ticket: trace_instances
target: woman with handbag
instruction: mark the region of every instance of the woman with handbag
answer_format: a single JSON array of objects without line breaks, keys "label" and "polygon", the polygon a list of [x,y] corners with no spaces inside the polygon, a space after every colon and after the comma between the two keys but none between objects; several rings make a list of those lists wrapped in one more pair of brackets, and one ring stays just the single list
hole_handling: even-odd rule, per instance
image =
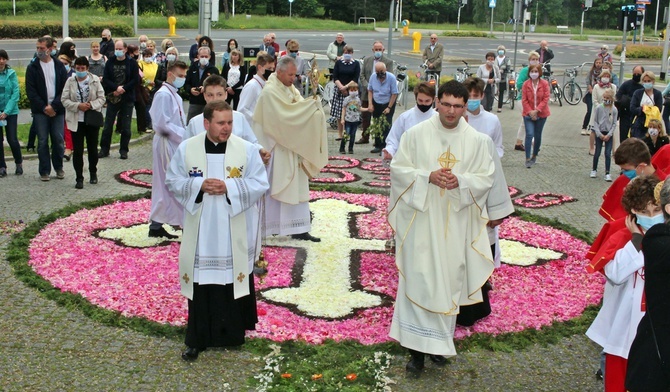
[{"label": "woman with handbag", "polygon": [[103,116],[101,110],[105,102],[104,90],[99,78],[89,72],[89,63],[87,57],[83,56],[75,59],[75,74],[66,81],[62,96],[62,102],[66,110],[66,123],[72,134],[74,147],[73,156],[73,165],[76,175],[76,189],[82,189],[84,180],[83,173],[83,161],[84,139],[87,147],[90,178],[90,184],[97,184],[98,142],[99,129],[103,124]]}]

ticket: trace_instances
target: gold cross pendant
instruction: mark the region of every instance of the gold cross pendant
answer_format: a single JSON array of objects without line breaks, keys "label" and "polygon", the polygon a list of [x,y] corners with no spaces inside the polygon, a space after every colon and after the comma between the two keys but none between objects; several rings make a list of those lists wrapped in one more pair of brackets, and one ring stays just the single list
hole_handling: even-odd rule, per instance
[{"label": "gold cross pendant", "polygon": [[[445,168],[450,170],[456,165],[454,164],[460,161],[456,159],[456,157],[451,153],[450,149],[450,146],[449,146],[446,152],[442,153],[438,158],[438,162],[442,168]],[[441,196],[443,196],[445,190],[441,188],[440,192]]]}]

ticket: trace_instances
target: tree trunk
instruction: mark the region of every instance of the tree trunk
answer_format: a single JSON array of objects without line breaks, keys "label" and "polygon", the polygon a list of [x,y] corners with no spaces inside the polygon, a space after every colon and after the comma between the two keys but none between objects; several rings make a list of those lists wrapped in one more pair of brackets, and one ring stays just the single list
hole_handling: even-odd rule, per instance
[{"label": "tree trunk", "polygon": [[229,19],[230,17],[229,9],[228,0],[222,0],[224,12],[225,14],[225,19]]},{"label": "tree trunk", "polygon": [[175,10],[174,1],[172,0],[166,0],[166,9],[169,17],[175,15]]}]

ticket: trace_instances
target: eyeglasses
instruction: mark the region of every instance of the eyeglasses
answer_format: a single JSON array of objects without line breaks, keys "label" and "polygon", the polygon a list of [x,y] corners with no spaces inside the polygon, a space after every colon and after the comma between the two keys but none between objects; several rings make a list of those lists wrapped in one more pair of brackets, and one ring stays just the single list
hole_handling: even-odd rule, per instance
[{"label": "eyeglasses", "polygon": [[297,53],[300,51],[296,50],[294,51],[292,50],[288,52],[293,53]]},{"label": "eyeglasses", "polygon": [[459,109],[464,109],[465,107],[465,105],[459,104],[452,104],[440,102],[440,105],[446,108],[447,109],[449,109],[453,108],[458,110]]}]

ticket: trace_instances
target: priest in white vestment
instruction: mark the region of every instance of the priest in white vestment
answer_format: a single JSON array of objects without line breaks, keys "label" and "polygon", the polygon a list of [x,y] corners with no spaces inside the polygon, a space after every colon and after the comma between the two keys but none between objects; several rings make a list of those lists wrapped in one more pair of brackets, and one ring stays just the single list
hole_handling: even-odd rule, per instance
[{"label": "priest in white vestment", "polygon": [[401,139],[398,150],[391,163],[391,193],[388,220],[395,232],[396,250],[396,263],[399,270],[399,282],[390,336],[409,349],[412,357],[406,367],[407,371],[418,376],[424,367],[425,354],[429,354],[431,360],[439,365],[447,363],[445,357],[456,355],[453,336],[460,305],[471,305],[482,301],[481,288],[490,276],[494,268],[486,226],[489,220],[486,203],[495,175],[495,148],[490,138],[476,131],[463,118],[469,94],[463,85],[453,80],[442,85],[438,92],[438,115],[408,130]]},{"label": "priest in white vestment", "polygon": [[237,110],[245,116],[249,124],[253,124],[253,116],[259,98],[267,80],[274,71],[275,68],[274,57],[267,54],[259,54],[256,61],[256,74],[246,82],[240,94]]},{"label": "priest in white vestment", "polygon": [[168,233],[163,226],[163,224],[182,226],[183,215],[181,206],[168,190],[165,181],[167,168],[174,153],[181,142],[185,130],[186,118],[183,108],[183,102],[177,91],[183,86],[188,67],[183,61],[176,61],[168,66],[166,81],[155,94],[150,112],[154,131],[153,146],[151,208],[150,216],[149,237],[161,237],[175,240],[178,236]]},{"label": "priest in white vestment", "polygon": [[254,113],[252,127],[261,144],[271,152],[268,174],[270,189],[265,205],[266,217],[266,235],[292,235],[293,238],[317,242],[321,241],[309,233],[311,226],[309,203],[309,178],[316,176],[328,161],[328,151],[325,114],[319,101],[311,98],[304,99],[293,84],[297,68],[294,59],[285,55],[278,61],[276,74],[271,75],[260,96]]},{"label": "priest in white vestment", "polygon": [[244,343],[245,330],[254,330],[257,319],[253,272],[254,262],[260,253],[259,228],[259,211],[257,203],[269,188],[266,171],[256,146],[232,134],[233,121],[232,109],[224,100],[207,103],[204,112],[206,133],[201,133],[181,143],[170,164],[167,176],[167,186],[184,208],[184,229],[179,255],[179,278],[182,294],[188,298],[188,322],[185,342],[187,347],[181,357],[187,361],[195,360],[207,347],[238,346]]}]

